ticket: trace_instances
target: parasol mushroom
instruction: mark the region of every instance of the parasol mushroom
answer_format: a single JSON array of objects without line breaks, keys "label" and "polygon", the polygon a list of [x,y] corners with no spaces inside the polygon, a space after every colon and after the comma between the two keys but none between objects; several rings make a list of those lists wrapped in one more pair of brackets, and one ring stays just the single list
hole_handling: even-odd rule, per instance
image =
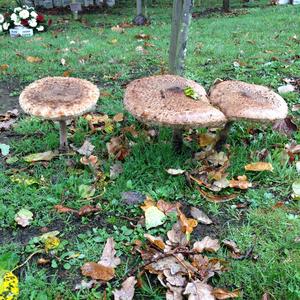
[{"label": "parasol mushroom", "polygon": [[[193,81],[174,75],[160,75],[138,79],[132,82],[127,86],[124,99],[125,108],[135,117],[142,122],[151,125],[158,125],[170,127],[174,129],[173,142],[176,150],[180,150],[182,143],[182,130],[187,128],[210,127],[216,127],[226,123],[226,118],[223,113],[211,105],[207,97],[205,89],[200,85]],[[195,100],[185,95],[184,88],[189,87],[198,95],[198,99]]]},{"label": "parasol mushroom", "polygon": [[89,81],[77,78],[65,77],[47,77],[42,79],[38,80],[27,86],[21,94],[19,100],[21,108],[27,113],[31,115],[50,120],[59,121],[60,127],[60,150],[65,151],[68,149],[66,120],[72,119],[85,113],[92,110],[95,106],[99,97],[99,91],[97,87]]},{"label": "parasol mushroom", "polygon": [[217,149],[223,144],[232,122],[230,121],[241,120],[260,122],[268,122],[272,123],[276,121],[285,119],[288,113],[288,108],[284,99],[270,89],[266,87],[258,85],[246,83],[241,81],[231,81],[221,81],[213,86],[210,91],[209,97],[211,104],[219,108],[224,114],[229,121],[226,126],[217,145]]}]

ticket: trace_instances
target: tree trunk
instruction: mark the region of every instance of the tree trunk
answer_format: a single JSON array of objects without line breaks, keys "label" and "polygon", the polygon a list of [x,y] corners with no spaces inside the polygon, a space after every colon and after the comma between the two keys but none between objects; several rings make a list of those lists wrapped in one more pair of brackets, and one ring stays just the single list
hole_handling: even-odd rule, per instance
[{"label": "tree trunk", "polygon": [[142,1],[143,0],[136,0],[137,15],[138,16],[143,14]]},{"label": "tree trunk", "polygon": [[225,12],[229,12],[230,8],[230,0],[223,0],[223,11]]},{"label": "tree trunk", "polygon": [[[184,72],[184,67],[189,27],[191,19],[191,13],[193,5],[193,0],[174,0],[173,2],[172,23],[170,43],[169,56],[169,73],[182,76]],[[173,134],[173,146],[176,152],[180,152],[183,144],[183,137],[182,139],[183,129],[174,129]]]}]

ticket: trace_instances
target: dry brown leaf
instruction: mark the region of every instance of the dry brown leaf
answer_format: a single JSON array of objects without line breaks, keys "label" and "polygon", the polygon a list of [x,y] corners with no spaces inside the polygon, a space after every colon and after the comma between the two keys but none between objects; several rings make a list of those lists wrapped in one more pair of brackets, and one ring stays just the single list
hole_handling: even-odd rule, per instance
[{"label": "dry brown leaf", "polygon": [[237,254],[241,253],[241,252],[237,245],[234,241],[230,240],[225,240],[222,242],[224,246],[225,246],[232,251]]},{"label": "dry brown leaf", "polygon": [[78,212],[78,216],[83,216],[93,213],[100,211],[100,208],[96,206],[88,205],[84,205],[86,206],[81,207]]},{"label": "dry brown leaf", "polygon": [[113,117],[113,121],[116,122],[122,122],[124,119],[124,114],[123,113],[119,113],[117,114]]},{"label": "dry brown leaf", "polygon": [[196,187],[199,192],[200,192],[203,197],[209,201],[218,203],[223,202],[229,201],[235,199],[238,195],[239,194],[223,195],[217,195],[210,193],[206,192],[200,188],[198,187]]},{"label": "dry brown leaf", "polygon": [[166,242],[169,244],[184,246],[185,246],[188,244],[188,240],[187,239],[186,234],[183,233],[181,224],[180,222],[176,222],[173,226],[171,230],[167,232],[168,239],[170,239]]},{"label": "dry brown leaf", "polygon": [[67,71],[64,71],[62,75],[64,76],[62,77],[70,77],[72,72],[69,70],[65,70]]},{"label": "dry brown leaf", "polygon": [[66,207],[62,205],[55,205],[54,208],[57,212],[62,213],[76,213],[78,212],[74,209],[67,207]]},{"label": "dry brown leaf", "polygon": [[197,281],[189,282],[187,285],[185,290],[183,294],[185,295],[189,295],[188,300],[215,300],[215,298],[213,294],[212,295],[213,288],[209,285],[200,281],[201,280],[195,280]]},{"label": "dry brown leaf", "polygon": [[212,293],[216,298],[216,299],[220,300],[236,298],[240,297],[241,293],[242,292],[238,289],[237,289],[233,291],[229,291],[225,289],[219,288],[215,288],[212,292]]},{"label": "dry brown leaf", "polygon": [[193,246],[193,249],[199,253],[202,253],[203,251],[216,252],[219,250],[220,246],[219,242],[217,239],[213,239],[208,236],[206,236],[200,241],[195,242]]},{"label": "dry brown leaf", "polygon": [[136,40],[137,39],[148,40],[152,37],[151,36],[147,34],[142,33],[140,34],[135,35]]},{"label": "dry brown leaf", "polygon": [[177,209],[179,217],[180,223],[181,223],[182,231],[188,235],[192,233],[193,230],[198,224],[197,220],[191,218],[187,218],[180,210],[178,206]]},{"label": "dry brown leaf", "polygon": [[166,249],[165,248],[165,244],[162,238],[160,237],[155,237],[149,234],[144,234],[144,237],[152,244],[162,250]]},{"label": "dry brown leaf", "polygon": [[166,277],[166,281],[173,286],[182,287],[184,287],[186,284],[186,279],[183,275],[179,273],[175,274],[171,274],[170,270],[168,269],[167,269],[163,271],[164,276]]},{"label": "dry brown leaf", "polygon": [[91,155],[89,157],[83,156],[80,160],[80,161],[83,165],[87,165],[95,167],[97,163],[98,159],[97,156]]},{"label": "dry brown leaf", "polygon": [[212,165],[217,166],[219,165],[222,166],[229,160],[228,155],[223,152],[217,152],[207,157],[207,159]]},{"label": "dry brown leaf", "polygon": [[216,134],[208,133],[204,133],[199,135],[199,141],[198,139],[199,145],[200,147],[213,146],[216,144],[218,138]]},{"label": "dry brown leaf", "polygon": [[33,56],[27,56],[26,59],[27,62],[32,63],[39,63],[43,61],[41,58]]},{"label": "dry brown leaf", "polygon": [[247,180],[247,176],[243,175],[244,176],[238,176],[236,181],[235,179],[229,180],[229,186],[232,188],[245,189],[249,189],[247,188],[252,187],[252,183],[251,183]]},{"label": "dry brown leaf", "polygon": [[172,202],[174,203],[167,202],[161,199],[161,200],[158,201],[156,205],[158,209],[162,211],[163,213],[167,215],[171,213],[176,213],[177,211],[177,207],[179,206],[180,208],[181,204],[177,202]]},{"label": "dry brown leaf", "polygon": [[135,289],[134,287],[137,282],[137,281],[134,276],[130,276],[132,277],[128,277],[122,284],[122,288],[119,290],[114,290],[113,292],[114,296],[114,300],[132,300],[134,296]]},{"label": "dry brown leaf", "polygon": [[246,171],[264,171],[273,171],[273,167],[271,163],[263,162],[256,162],[254,163],[248,164],[244,167]]},{"label": "dry brown leaf", "polygon": [[153,206],[156,206],[156,202],[151,198],[148,195],[144,201],[144,203],[141,207],[142,210],[145,211],[149,208]]},{"label": "dry brown leaf", "polygon": [[162,258],[157,261],[150,264],[145,267],[146,270],[153,274],[159,274],[168,269],[172,275],[174,275],[178,273],[187,274],[187,270],[186,269],[181,262],[180,264],[179,261],[184,261],[184,257],[180,254],[179,254],[175,256],[177,257],[171,256]]},{"label": "dry brown leaf", "polygon": [[168,291],[167,289],[166,296],[166,300],[183,300],[183,298],[182,294],[184,290],[184,288],[180,287],[176,287],[171,285],[167,283]]},{"label": "dry brown leaf", "polygon": [[202,211],[199,209],[195,207],[191,207],[190,214],[191,212],[192,217],[198,221],[199,222],[203,224],[208,225],[213,223],[211,219]]},{"label": "dry brown leaf", "polygon": [[111,237],[107,239],[101,258],[101,260],[97,263],[107,267],[109,267],[114,268],[120,264],[121,262],[120,258],[118,257],[116,257],[116,251],[114,247],[114,241],[112,237]]},{"label": "dry brown leaf", "polygon": [[81,271],[84,276],[87,276],[97,280],[108,281],[114,278],[115,274],[115,272],[114,268],[110,267],[107,267],[94,262],[87,262],[81,267]]},{"label": "dry brown leaf", "polygon": [[9,67],[9,65],[7,64],[3,64],[1,65],[0,66],[0,71],[6,71]]}]

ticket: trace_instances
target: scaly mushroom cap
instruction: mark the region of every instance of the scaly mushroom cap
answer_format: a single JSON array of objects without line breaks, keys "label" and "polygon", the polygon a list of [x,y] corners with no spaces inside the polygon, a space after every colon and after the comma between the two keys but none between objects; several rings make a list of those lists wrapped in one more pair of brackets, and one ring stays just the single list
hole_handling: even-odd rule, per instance
[{"label": "scaly mushroom cap", "polygon": [[93,109],[96,104],[99,97],[99,91],[97,87],[89,81],[77,78],[63,77],[47,77],[42,79],[38,80],[27,86],[21,94],[19,100],[21,108],[28,114],[46,119],[57,120],[67,120],[83,114]]},{"label": "scaly mushroom cap", "polygon": [[[159,75],[135,80],[128,85],[125,93],[124,104],[126,109],[141,122],[153,125],[161,125],[180,128],[215,127],[225,123],[226,119],[222,112],[210,105],[204,88],[195,82],[175,75]],[[184,94],[184,87],[191,87],[198,95],[200,99],[194,100]]]},{"label": "scaly mushroom cap", "polygon": [[209,96],[210,102],[221,110],[229,120],[237,120],[241,119],[262,122],[272,122],[276,120],[284,119],[287,115],[288,111],[287,105],[283,98],[268,88],[260,85],[250,84],[240,81],[223,81],[212,87]]}]

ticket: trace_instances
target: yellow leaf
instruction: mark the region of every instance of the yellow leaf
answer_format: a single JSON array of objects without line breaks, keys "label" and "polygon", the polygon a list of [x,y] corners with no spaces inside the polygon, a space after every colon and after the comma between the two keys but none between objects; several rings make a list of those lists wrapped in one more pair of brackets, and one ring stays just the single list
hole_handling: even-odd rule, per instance
[{"label": "yellow leaf", "polygon": [[178,206],[177,208],[178,212],[180,221],[182,227],[182,231],[188,236],[192,233],[193,230],[198,224],[197,220],[191,218],[187,218],[180,210]]},{"label": "yellow leaf", "polygon": [[6,71],[9,67],[9,65],[7,64],[3,64],[1,65],[0,66],[0,71]]},{"label": "yellow leaf", "polygon": [[0,272],[0,300],[13,300],[17,299],[19,292],[18,282],[18,278],[11,272],[5,272],[2,277]]},{"label": "yellow leaf", "polygon": [[119,41],[116,39],[112,39],[111,42],[111,44],[115,44]]},{"label": "yellow leaf", "polygon": [[31,56],[27,56],[26,59],[29,63],[38,63],[42,62],[42,59],[38,57]]},{"label": "yellow leaf", "polygon": [[50,236],[44,241],[45,247],[45,251],[48,252],[50,250],[56,249],[59,245],[60,243],[60,239],[58,237],[54,236]]},{"label": "yellow leaf", "polygon": [[271,163],[263,162],[256,162],[254,163],[248,164],[244,167],[246,171],[273,171],[273,167]]}]

